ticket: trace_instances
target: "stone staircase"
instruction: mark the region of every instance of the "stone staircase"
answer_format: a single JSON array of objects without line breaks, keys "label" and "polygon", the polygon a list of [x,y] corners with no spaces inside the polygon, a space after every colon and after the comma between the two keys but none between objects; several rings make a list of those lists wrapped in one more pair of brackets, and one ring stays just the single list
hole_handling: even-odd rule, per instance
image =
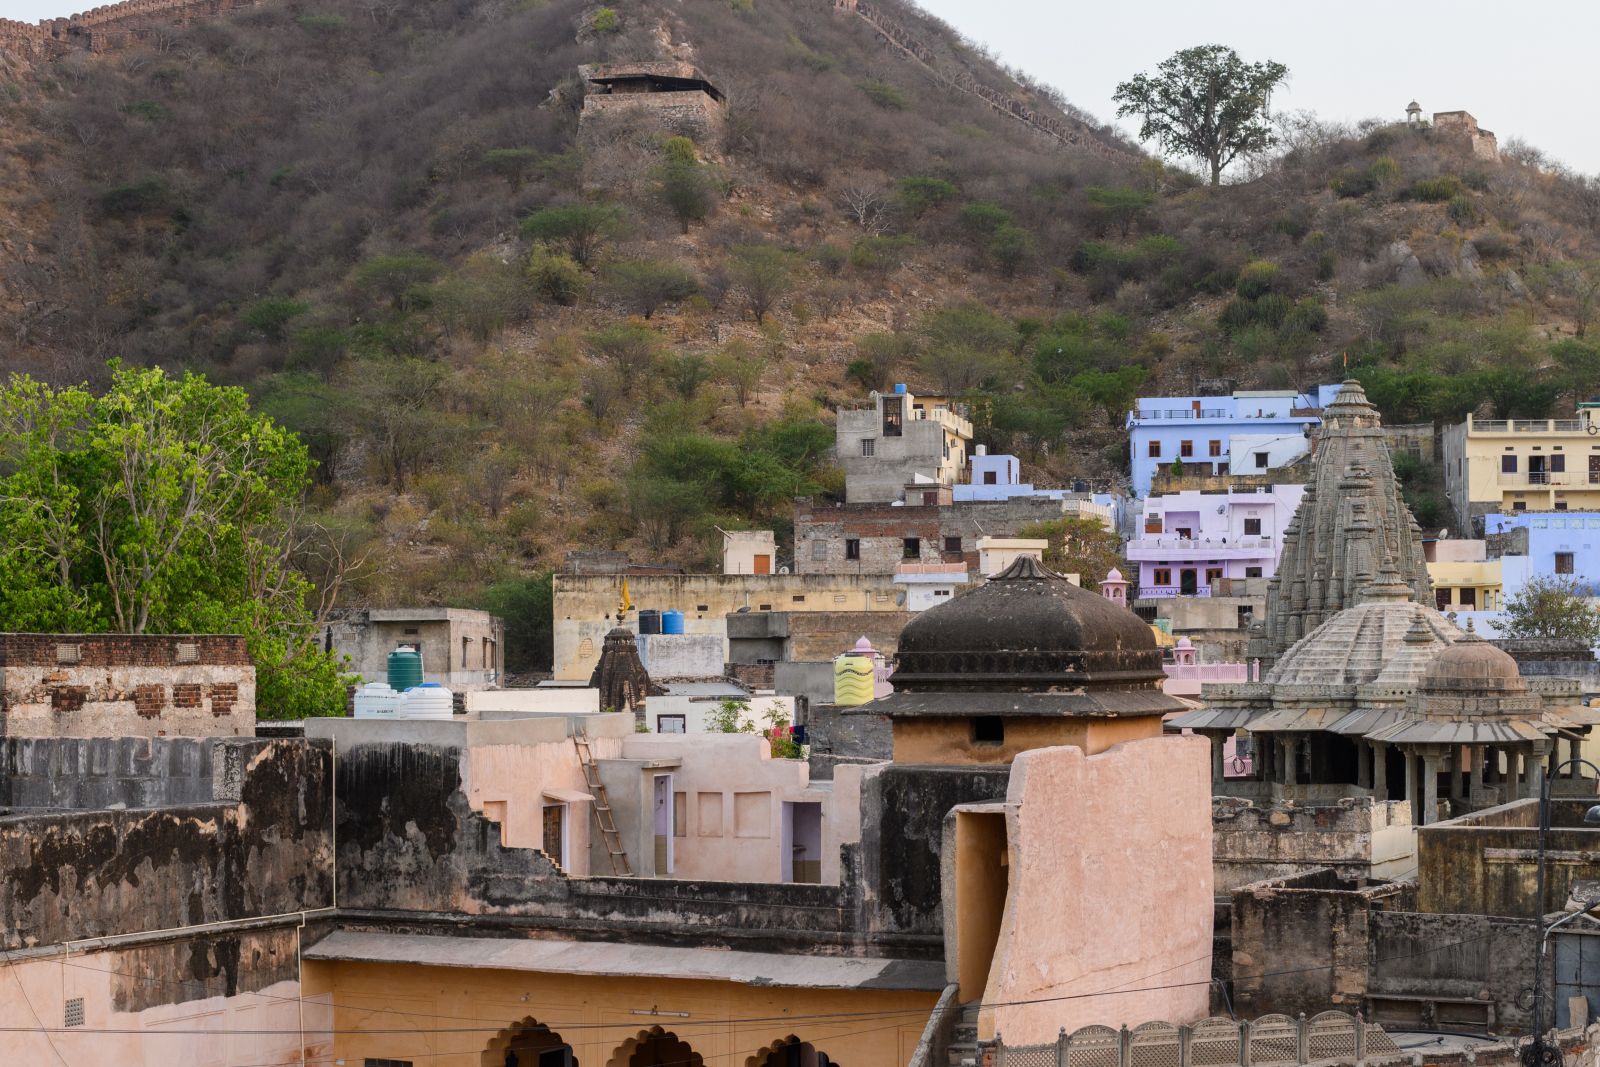
[{"label": "stone staircase", "polygon": [[949,1067],[975,1067],[980,1062],[977,1041],[979,1004],[975,1002],[961,1007],[960,1014],[953,1029],[952,1038],[948,1046],[947,1059]]}]

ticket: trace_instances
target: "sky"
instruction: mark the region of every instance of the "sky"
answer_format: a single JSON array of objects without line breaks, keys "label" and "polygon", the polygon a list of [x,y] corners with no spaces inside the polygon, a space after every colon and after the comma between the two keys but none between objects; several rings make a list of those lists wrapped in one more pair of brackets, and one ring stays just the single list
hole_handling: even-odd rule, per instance
[{"label": "sky", "polygon": [[[1318,4],[1302,0],[1097,0],[918,0],[921,6],[993,52],[1003,62],[1061,90],[1068,101],[1106,121],[1115,118],[1114,86],[1186,47],[1214,42],[1231,46],[1249,61],[1273,59],[1290,67],[1289,83],[1271,100],[1274,110],[1311,110],[1324,118],[1354,121],[1373,116],[1403,121],[1406,104],[1415,98],[1428,116],[1437,111],[1467,110],[1503,143],[1515,136],[1579,172],[1600,174],[1600,125],[1594,112],[1593,44],[1600,35],[1600,5],[1590,0],[1526,0],[1513,4],[1480,0],[1334,0]],[[1138,131],[1132,118],[1119,123],[1130,135]]]},{"label": "sky", "polygon": [[[1600,5],[1588,0],[1405,0],[1165,0],[920,0],[923,7],[998,54],[1000,59],[1061,90],[1068,100],[1106,121],[1115,115],[1111,95],[1117,83],[1186,47],[1206,43],[1228,44],[1249,60],[1273,59],[1290,67],[1290,82],[1273,98],[1274,109],[1314,111],[1325,119],[1403,118],[1405,105],[1415,98],[1426,112],[1467,109],[1502,141],[1516,136],[1575,170],[1600,175],[1600,142],[1589,75],[1593,68],[1593,42],[1600,37]],[[32,21],[95,5],[89,0],[0,0],[0,16]],[[787,4],[822,0],[762,0]]]}]

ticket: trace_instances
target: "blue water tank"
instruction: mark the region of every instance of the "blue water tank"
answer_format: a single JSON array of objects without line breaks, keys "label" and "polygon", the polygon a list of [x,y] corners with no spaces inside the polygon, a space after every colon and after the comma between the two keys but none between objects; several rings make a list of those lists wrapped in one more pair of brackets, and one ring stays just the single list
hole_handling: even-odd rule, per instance
[{"label": "blue water tank", "polygon": [[907,391],[907,387],[905,383],[896,383],[894,387],[894,393],[899,394],[905,394]]},{"label": "blue water tank", "polygon": [[678,610],[667,610],[661,614],[661,632],[665,634],[676,634],[680,635],[685,633],[685,616],[683,612]]},{"label": "blue water tank", "polygon": [[638,632],[643,635],[653,635],[662,633],[662,621],[661,612],[656,609],[645,609],[638,612]]}]

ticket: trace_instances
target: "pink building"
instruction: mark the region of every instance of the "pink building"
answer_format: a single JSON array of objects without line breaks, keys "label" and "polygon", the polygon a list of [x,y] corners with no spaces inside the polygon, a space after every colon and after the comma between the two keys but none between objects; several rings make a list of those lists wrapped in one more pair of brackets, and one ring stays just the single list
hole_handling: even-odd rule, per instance
[{"label": "pink building", "polygon": [[1139,565],[1138,597],[1210,596],[1212,583],[1219,579],[1269,578],[1275,573],[1282,548],[1283,534],[1298,507],[1304,488],[1300,485],[1276,485],[1241,491],[1189,490],[1146,498],[1138,535],[1127,544],[1127,559]]}]

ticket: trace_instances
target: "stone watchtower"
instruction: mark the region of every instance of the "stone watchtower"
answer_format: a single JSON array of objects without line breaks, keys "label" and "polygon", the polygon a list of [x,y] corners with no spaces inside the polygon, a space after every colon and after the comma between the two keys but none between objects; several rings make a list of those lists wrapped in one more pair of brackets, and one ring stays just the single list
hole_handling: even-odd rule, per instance
[{"label": "stone watchtower", "polygon": [[1265,632],[1250,651],[1269,665],[1294,643],[1340,611],[1355,604],[1362,589],[1372,582],[1384,561],[1390,561],[1415,601],[1432,604],[1432,588],[1424,559],[1421,532],[1403,500],[1394,472],[1379,416],[1358,382],[1346,381],[1332,404],[1325,409],[1313,456],[1310,481],[1294,517],[1285,532],[1281,562],[1267,589]]},{"label": "stone watchtower", "polygon": [[696,66],[676,61],[645,61],[581,66],[578,72],[585,91],[579,129],[593,137],[599,126],[631,121],[642,122],[653,130],[688,137],[700,146],[716,142],[724,124],[725,96]]}]

